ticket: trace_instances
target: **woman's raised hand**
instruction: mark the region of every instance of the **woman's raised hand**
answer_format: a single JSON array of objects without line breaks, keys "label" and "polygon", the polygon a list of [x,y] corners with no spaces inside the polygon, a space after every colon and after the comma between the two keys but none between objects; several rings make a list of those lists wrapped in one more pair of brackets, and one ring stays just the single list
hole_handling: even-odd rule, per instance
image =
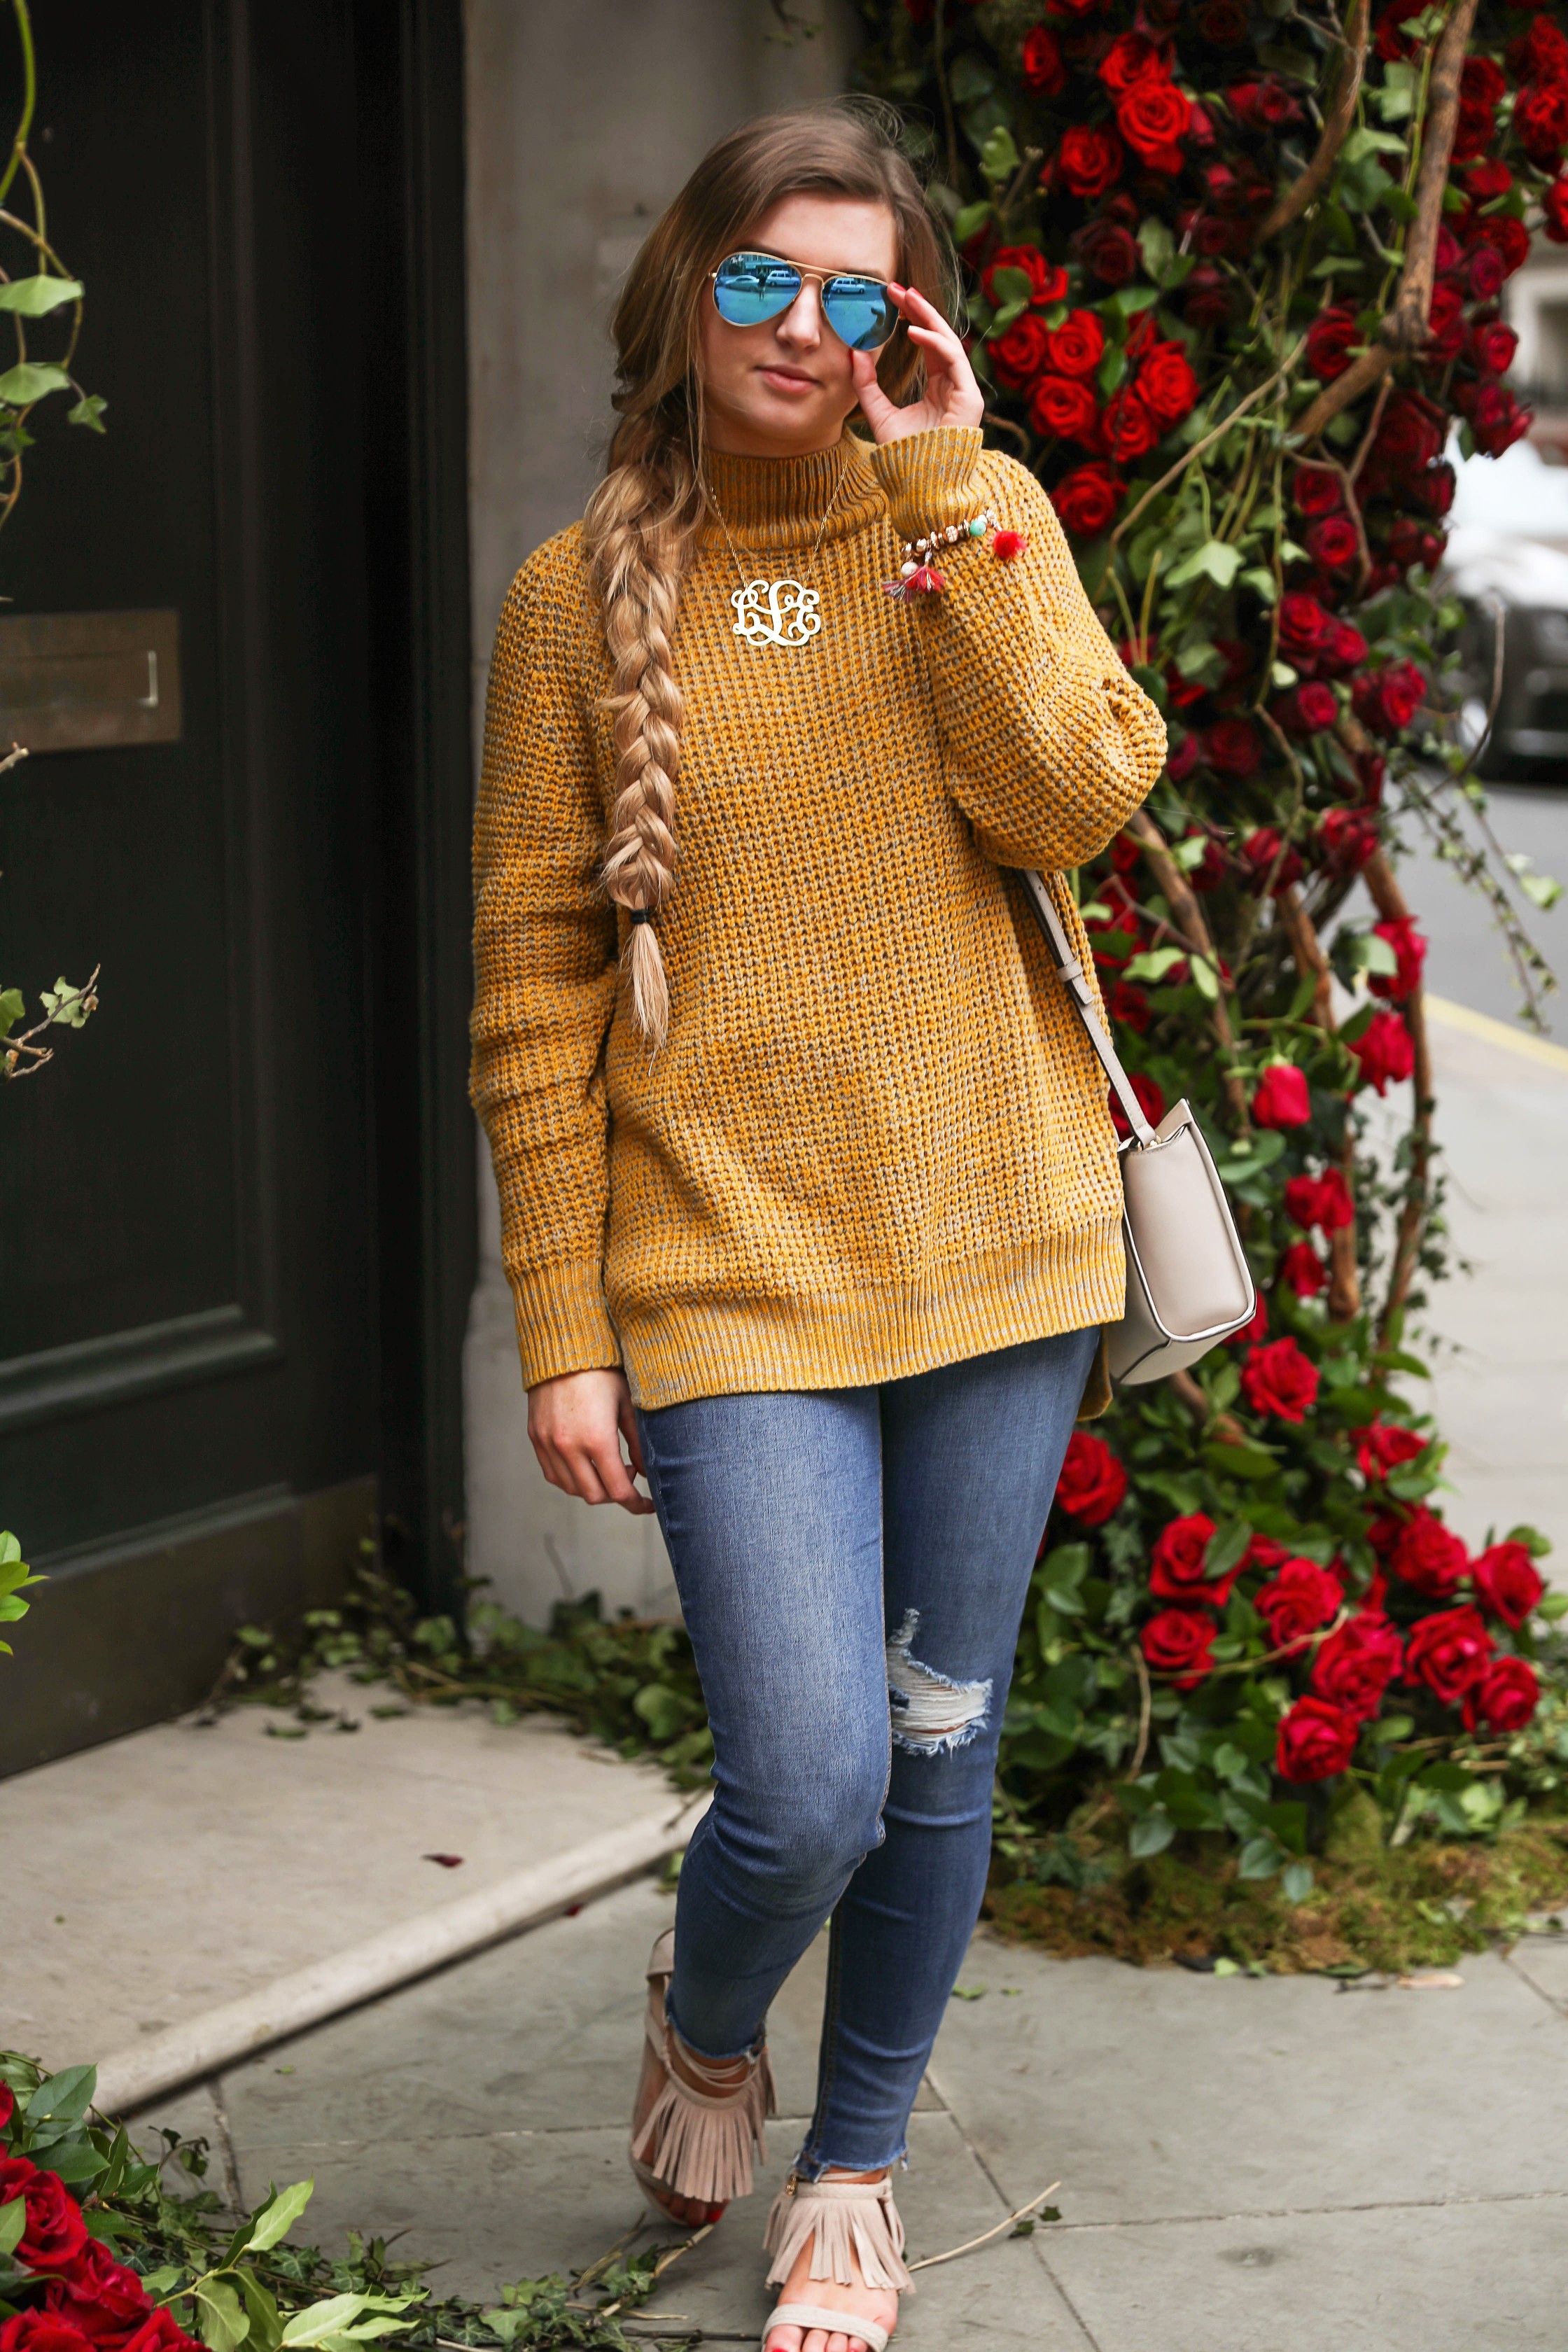
[{"label": "woman's raised hand", "polygon": [[[632,1480],[645,1469],[627,1381],[617,1370],[592,1370],[568,1374],[539,1384],[528,1391],[528,1430],[546,1480],[563,1491],[592,1504],[614,1502],[632,1515],[647,1515],[655,1509],[651,1501],[639,1493]],[[623,1460],[619,1442],[625,1435],[631,1467]]]},{"label": "woman's raised hand", "polygon": [[974,426],[982,424],[984,399],[959,336],[936,309],[918,290],[894,283],[889,288],[914,343],[925,357],[926,382],[923,396],[904,408],[896,407],[879,387],[873,354],[852,350],[848,356],[861,407],[879,445],[943,426]]}]

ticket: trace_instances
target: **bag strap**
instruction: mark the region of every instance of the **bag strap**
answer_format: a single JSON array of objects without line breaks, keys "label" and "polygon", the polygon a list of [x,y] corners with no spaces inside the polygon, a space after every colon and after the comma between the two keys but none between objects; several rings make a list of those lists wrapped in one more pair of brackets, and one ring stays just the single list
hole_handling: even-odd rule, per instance
[{"label": "bag strap", "polygon": [[1074,954],[1045,880],[1037,870],[1017,868],[1031,909],[1052,950],[1058,975],[1081,1020],[1140,1147],[1152,1145],[1157,1139],[1098,1014],[1093,992],[1078,958]]}]

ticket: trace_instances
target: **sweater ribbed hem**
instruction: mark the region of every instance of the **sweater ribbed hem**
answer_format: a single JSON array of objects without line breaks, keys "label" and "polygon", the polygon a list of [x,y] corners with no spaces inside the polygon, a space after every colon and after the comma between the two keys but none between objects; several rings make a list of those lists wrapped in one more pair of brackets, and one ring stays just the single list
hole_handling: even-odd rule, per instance
[{"label": "sweater ribbed hem", "polygon": [[1124,1312],[1125,1261],[1119,1219],[1044,1237],[1034,1248],[967,1260],[930,1286],[901,1288],[889,1284],[814,1297],[742,1297],[617,1307],[622,1352],[634,1401],[649,1412],[703,1396],[823,1390],[878,1384],[1034,1339],[1119,1321]]},{"label": "sweater ribbed hem", "polygon": [[524,1388],[578,1370],[618,1367],[622,1354],[605,1302],[601,1266],[595,1263],[554,1265],[531,1270],[523,1278],[510,1278]]}]

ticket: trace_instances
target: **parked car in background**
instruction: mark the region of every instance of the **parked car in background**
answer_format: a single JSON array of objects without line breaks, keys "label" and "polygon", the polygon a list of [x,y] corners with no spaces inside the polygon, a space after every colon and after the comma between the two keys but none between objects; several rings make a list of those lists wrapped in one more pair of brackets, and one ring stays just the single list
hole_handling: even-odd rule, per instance
[{"label": "parked car in background", "polygon": [[1461,465],[1442,577],[1467,608],[1464,646],[1466,732],[1471,744],[1482,743],[1477,770],[1487,780],[1568,785],[1568,467],[1548,465],[1530,444],[1521,442],[1498,459],[1476,458]]}]

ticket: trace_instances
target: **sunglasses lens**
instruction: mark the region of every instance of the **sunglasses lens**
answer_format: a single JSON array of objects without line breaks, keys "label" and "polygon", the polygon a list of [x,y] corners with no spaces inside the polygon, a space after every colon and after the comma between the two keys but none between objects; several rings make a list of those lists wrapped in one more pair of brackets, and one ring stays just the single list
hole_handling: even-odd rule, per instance
[{"label": "sunglasses lens", "polygon": [[786,262],[759,254],[732,254],[721,264],[714,280],[715,304],[722,320],[739,327],[752,326],[774,318],[789,308],[801,291],[801,273]]},{"label": "sunglasses lens", "polygon": [[842,341],[851,349],[867,350],[879,346],[890,337],[899,315],[884,283],[873,278],[840,275],[829,280],[823,289],[823,307],[830,326]]}]

